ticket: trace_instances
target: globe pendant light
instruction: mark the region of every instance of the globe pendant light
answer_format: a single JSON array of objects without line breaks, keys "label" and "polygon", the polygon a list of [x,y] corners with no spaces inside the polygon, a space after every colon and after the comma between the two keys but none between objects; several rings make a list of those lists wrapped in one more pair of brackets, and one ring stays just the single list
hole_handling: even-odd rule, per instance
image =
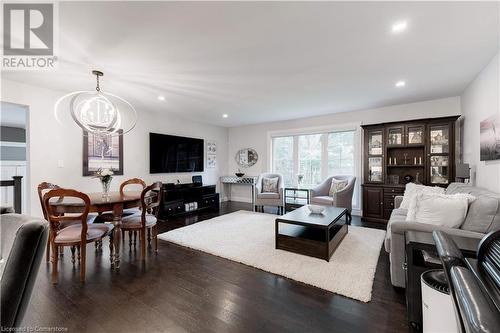
[{"label": "globe pendant light", "polygon": [[91,133],[99,136],[116,135],[120,135],[128,132],[134,128],[137,120],[137,114],[133,106],[126,100],[118,96],[101,91],[99,78],[103,76],[103,72],[93,69],[92,74],[96,76],[96,86],[95,91],[79,91],[73,92],[62,97],[57,101],[55,106],[56,118],[61,119],[58,115],[61,111],[62,105],[68,104],[72,120],[87,133]]}]

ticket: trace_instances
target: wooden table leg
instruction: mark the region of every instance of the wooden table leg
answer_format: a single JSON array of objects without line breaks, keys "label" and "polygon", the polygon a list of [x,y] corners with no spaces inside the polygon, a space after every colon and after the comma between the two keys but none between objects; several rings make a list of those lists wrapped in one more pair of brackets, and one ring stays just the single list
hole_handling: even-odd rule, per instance
[{"label": "wooden table leg", "polygon": [[113,221],[114,229],[113,233],[114,249],[114,268],[119,270],[120,263],[121,229],[121,225],[122,221],[121,220],[123,212],[123,204],[115,204],[113,210]]}]

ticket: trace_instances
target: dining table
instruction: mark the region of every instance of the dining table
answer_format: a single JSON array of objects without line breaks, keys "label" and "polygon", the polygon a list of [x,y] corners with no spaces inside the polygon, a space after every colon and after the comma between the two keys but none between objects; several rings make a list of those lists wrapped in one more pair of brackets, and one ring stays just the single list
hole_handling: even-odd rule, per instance
[{"label": "dining table", "polygon": [[[101,214],[105,212],[112,213],[113,218],[111,222],[114,226],[113,233],[113,251],[111,251],[110,256],[113,269],[119,269],[120,265],[121,228],[123,211],[127,209],[141,206],[141,191],[125,191],[122,193],[118,191],[112,191],[105,194],[101,192],[97,193],[86,193],[90,199],[90,204],[89,213],[94,213]],[[49,203],[54,207],[55,212],[60,214],[81,213],[84,203],[80,200],[73,198],[62,198],[60,200]]]}]

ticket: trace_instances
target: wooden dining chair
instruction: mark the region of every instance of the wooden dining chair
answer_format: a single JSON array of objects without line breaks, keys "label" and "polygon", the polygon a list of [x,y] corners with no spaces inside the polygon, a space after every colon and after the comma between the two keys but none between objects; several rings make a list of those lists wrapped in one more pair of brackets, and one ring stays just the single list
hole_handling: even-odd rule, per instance
[{"label": "wooden dining chair", "polygon": [[[41,206],[44,219],[48,221],[47,212],[43,203],[43,198],[44,194],[51,190],[60,188],[60,186],[52,183],[47,182],[43,182],[38,185],[37,190]],[[51,245],[50,240],[47,242],[46,253],[46,262],[50,262],[50,251]],[[78,223],[78,221],[70,221],[68,222],[59,224],[59,229],[62,229],[73,224]],[[97,216],[96,214],[89,214],[87,218],[87,223],[93,223],[93,222]],[[96,249],[103,245],[99,243],[96,243]],[[63,254],[63,252],[58,250],[58,253]],[[62,200],[63,198],[58,199]],[[50,238],[50,233],[49,236]]]},{"label": "wooden dining chair", "polygon": [[[59,186],[51,183],[45,182],[43,182],[38,185],[37,189],[40,202],[44,219],[48,221],[48,218],[47,213],[45,207],[43,203],[43,195],[50,190],[60,188]],[[50,249],[51,245],[50,240],[47,242],[46,251],[46,262],[50,262]],[[49,234],[49,239],[50,237],[50,232]]]},{"label": "wooden dining chair", "polygon": [[[126,187],[130,187],[140,185],[142,191],[147,185],[143,180],[139,178],[131,178],[121,183],[119,190],[122,196],[126,194]],[[126,216],[135,214],[139,214],[141,212],[140,207],[134,207],[132,208],[128,208],[123,210],[122,216]],[[108,211],[98,215],[102,221],[112,221],[114,217],[113,212]],[[130,230],[128,234],[129,234],[129,248],[136,244],[137,232]],[[125,241],[125,230],[122,230],[122,240]]]},{"label": "wooden dining chair", "polygon": [[[110,250],[113,254],[113,244],[112,235],[113,225],[100,223],[96,224],[88,224],[87,220],[90,208],[90,198],[84,193],[70,189],[57,188],[49,191],[43,197],[43,204],[45,208],[50,227],[50,234],[49,238],[52,250],[52,283],[56,285],[58,272],[57,268],[58,264],[58,247],[70,246],[72,250],[72,260],[74,263],[74,249],[78,249],[78,260],[80,264],[80,280],[85,282],[86,260],[86,244],[92,242],[101,241],[106,236],[110,236]],[[65,200],[78,199],[82,201],[81,212],[75,213],[70,213],[62,215],[55,211],[55,204],[62,199]],[[59,225],[69,223],[73,224],[61,229]],[[58,197],[57,201],[52,199]]]},{"label": "wooden dining chair", "polygon": [[141,247],[141,259],[144,260],[146,255],[146,233],[148,236],[148,246],[151,247],[151,233],[153,234],[154,248],[156,253],[158,250],[158,246],[157,237],[158,233],[157,226],[157,219],[161,201],[162,191],[162,182],[156,182],[151,185],[146,187],[141,193],[141,210],[139,213],[128,216],[124,216],[122,219],[121,229],[126,231],[139,232]]}]

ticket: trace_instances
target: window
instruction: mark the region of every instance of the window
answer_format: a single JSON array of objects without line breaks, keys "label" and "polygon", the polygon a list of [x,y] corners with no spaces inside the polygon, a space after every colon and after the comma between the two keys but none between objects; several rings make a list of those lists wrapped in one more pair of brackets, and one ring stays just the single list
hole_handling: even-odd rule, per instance
[{"label": "window", "polygon": [[354,137],[355,131],[345,131],[341,132],[328,133],[328,175],[354,175]]},{"label": "window", "polygon": [[[306,134],[272,137],[272,154],[271,159],[273,172],[283,173],[285,186],[292,186],[301,185],[307,187],[311,187],[318,184],[329,176],[336,175],[352,175],[356,176],[357,169],[355,160],[356,152],[356,130],[341,131],[313,134]],[[356,189],[353,199],[353,204],[356,206],[358,194]]]},{"label": "window", "polygon": [[297,177],[302,174],[303,179],[301,183],[308,185],[317,184],[321,182],[322,178],[321,168],[322,160],[322,149],[321,142],[322,134],[315,134],[313,135],[302,135],[298,136],[298,173]]},{"label": "window", "polygon": [[293,166],[293,158],[292,154],[293,150],[293,137],[278,137],[273,140],[273,165],[275,166],[275,170],[279,170],[279,173],[283,174],[285,184],[293,184],[294,171]]}]

